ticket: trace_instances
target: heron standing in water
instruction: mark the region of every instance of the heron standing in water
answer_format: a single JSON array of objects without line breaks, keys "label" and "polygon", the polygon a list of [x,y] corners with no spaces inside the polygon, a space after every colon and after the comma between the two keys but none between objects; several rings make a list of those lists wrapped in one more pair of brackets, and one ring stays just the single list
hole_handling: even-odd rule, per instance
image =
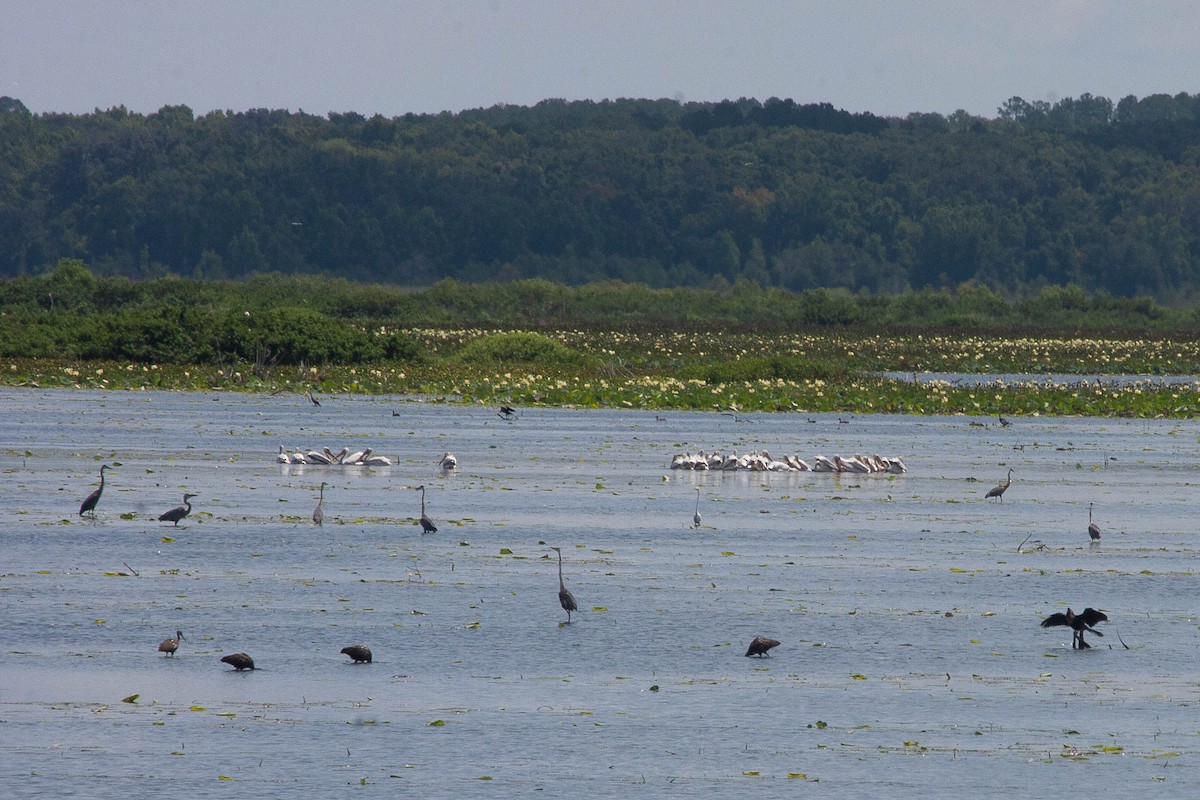
[{"label": "heron standing in water", "polygon": [[568,618],[567,623],[571,623],[571,613],[578,608],[576,600],[572,593],[565,586],[563,578],[561,549],[558,547],[551,547],[558,555],[558,566],[560,586],[558,596],[561,607],[568,613]]},{"label": "heron standing in water", "polygon": [[701,515],[699,510],[700,492],[700,487],[696,487],[696,501],[695,512],[693,517],[694,527],[698,529],[701,525]]},{"label": "heron standing in water", "polygon": [[158,518],[159,521],[170,521],[177,527],[178,523],[190,513],[191,509],[190,499],[199,495],[197,494],[185,493],[183,496],[183,505],[181,505],[161,514]]},{"label": "heron standing in water", "polygon": [[431,519],[427,516],[425,506],[425,487],[422,485],[415,488],[421,491],[421,509],[420,524],[424,533],[436,533],[438,529]]},{"label": "heron standing in water", "polygon": [[1010,468],[1008,472],[1007,480],[997,485],[986,493],[985,498],[997,497],[1001,503],[1002,501],[1003,495],[1011,484],[1013,470]]},{"label": "heron standing in water", "polygon": [[326,486],[326,482],[322,482],[320,486],[318,503],[314,509],[312,516],[313,523],[319,526],[323,526],[323,520],[324,516],[322,507],[323,501],[323,491]]},{"label": "heron standing in water", "polygon": [[1098,542],[1101,538],[1101,531],[1099,525],[1093,521],[1093,503],[1089,503],[1089,520],[1088,531],[1090,539],[1094,542]]},{"label": "heron standing in water", "polygon": [[101,497],[105,484],[105,470],[110,469],[110,465],[104,464],[100,469],[100,484],[98,488],[88,495],[82,503],[79,510],[79,516],[83,516],[86,513],[95,518],[95,509]]}]

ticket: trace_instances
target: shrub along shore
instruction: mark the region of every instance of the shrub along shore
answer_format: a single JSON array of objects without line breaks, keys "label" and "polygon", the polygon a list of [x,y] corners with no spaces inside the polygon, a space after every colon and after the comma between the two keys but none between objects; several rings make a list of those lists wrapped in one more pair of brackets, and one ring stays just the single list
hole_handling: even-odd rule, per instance
[{"label": "shrub along shore", "polygon": [[[1034,414],[1190,418],[1200,412],[1200,381],[1163,381],[1162,377],[1195,375],[1200,364],[1194,311],[1158,307],[1148,301],[1085,296],[1073,287],[1049,289],[1021,304],[1010,304],[979,286],[877,299],[829,291],[796,295],[745,288],[739,293],[649,289],[622,284],[573,288],[541,281],[471,287],[446,281],[422,292],[358,285],[334,279],[271,275],[236,284],[167,279],[138,283],[94,276],[78,262],[64,262],[45,276],[0,282],[0,385],[128,390],[190,390],[396,394],[428,402],[729,411],[1018,415]],[[1006,378],[933,380],[938,376],[1070,376],[1055,381]],[[1142,380],[1115,380],[1110,376],[1143,376]]]}]

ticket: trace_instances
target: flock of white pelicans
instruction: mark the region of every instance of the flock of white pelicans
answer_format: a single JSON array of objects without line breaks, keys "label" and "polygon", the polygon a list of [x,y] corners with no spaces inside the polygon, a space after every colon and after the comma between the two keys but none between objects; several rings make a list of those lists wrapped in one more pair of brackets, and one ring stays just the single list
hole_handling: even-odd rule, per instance
[{"label": "flock of white pelicans", "polygon": [[[275,457],[275,464],[312,464],[329,465],[329,467],[391,467],[391,459],[385,456],[374,456],[370,446],[352,453],[348,447],[344,447],[338,452],[331,452],[327,446],[319,450],[298,450],[290,453],[280,444],[280,451]],[[453,453],[448,452],[438,459],[438,467],[447,471],[458,468],[458,460]]]},{"label": "flock of white pelicans", "polygon": [[[317,450],[313,449],[307,450],[297,449],[293,452],[288,452],[281,444],[275,461],[279,464],[383,467],[392,465],[392,460],[384,456],[374,455],[371,447],[352,453],[348,447],[343,447],[338,453],[334,453],[327,447]],[[437,463],[445,471],[457,469],[457,458],[447,451]]]},{"label": "flock of white pelicans", "polygon": [[905,474],[906,466],[899,456],[884,458],[878,454],[866,455],[856,454],[849,458],[835,454],[832,459],[816,454],[811,463],[793,455],[786,455],[781,459],[774,458],[765,450],[757,450],[740,456],[734,451],[726,455],[705,452],[680,454],[674,456],[670,465],[672,469],[705,470],[739,470],[785,472],[843,472],[865,474]]},{"label": "flock of white pelicans", "polygon": [[384,456],[374,455],[371,447],[351,453],[348,447],[344,447],[337,453],[333,453],[327,446],[320,450],[312,449],[306,450],[298,449],[290,453],[281,444],[275,461],[280,464],[349,466],[367,466],[378,467],[391,465],[392,461]]}]

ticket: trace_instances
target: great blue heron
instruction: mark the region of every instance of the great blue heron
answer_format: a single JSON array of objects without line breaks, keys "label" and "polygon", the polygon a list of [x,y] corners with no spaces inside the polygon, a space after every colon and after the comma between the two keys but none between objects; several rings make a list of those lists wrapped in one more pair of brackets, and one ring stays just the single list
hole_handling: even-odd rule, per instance
[{"label": "great blue heron", "polygon": [[181,631],[177,629],[175,638],[169,638],[160,643],[157,650],[164,653],[168,656],[173,656],[177,650],[181,641],[185,638]]},{"label": "great blue heron", "polygon": [[1043,620],[1040,625],[1044,628],[1056,626],[1070,626],[1073,630],[1072,649],[1090,649],[1091,646],[1084,641],[1084,632],[1088,631],[1102,637],[1104,634],[1094,629],[1094,625],[1109,619],[1106,614],[1089,607],[1079,614],[1075,614],[1069,607],[1065,613],[1055,613]]},{"label": "great blue heron", "polygon": [[372,663],[372,653],[370,649],[362,645],[354,645],[343,648],[340,652],[352,658],[354,663]]},{"label": "great blue heron", "polygon": [[558,547],[551,547],[558,555],[558,566],[560,586],[558,596],[561,607],[568,613],[568,618],[567,623],[571,623],[571,613],[578,608],[576,600],[572,593],[565,586],[563,578],[561,549]]},{"label": "great blue heron", "polygon": [[220,659],[222,663],[230,664],[235,670],[240,671],[248,669],[253,671],[255,668],[254,661],[247,653],[234,653],[223,657]]},{"label": "great blue heron", "polygon": [[415,488],[421,491],[421,509],[420,524],[424,533],[436,533],[438,529],[431,519],[427,516],[425,506],[425,487],[422,485]]},{"label": "great blue heron", "polygon": [[105,470],[110,469],[110,465],[104,464],[100,469],[100,484],[98,488],[88,495],[82,503],[79,510],[79,516],[83,516],[86,513],[93,517],[95,516],[95,509],[100,499],[105,486]]},{"label": "great blue heron", "polygon": [[183,504],[161,514],[158,519],[160,521],[170,521],[177,527],[178,523],[190,513],[191,509],[190,499],[199,495],[196,494],[185,493],[183,496]]},{"label": "great blue heron", "polygon": [[1093,503],[1089,503],[1089,519],[1088,532],[1089,536],[1092,541],[1099,541],[1101,538],[1101,531],[1099,525],[1093,521]]},{"label": "great blue heron", "polygon": [[995,487],[989,490],[985,495],[985,499],[993,497],[997,497],[1002,502],[1003,495],[1011,484],[1013,470],[1010,468],[1008,472],[1007,480],[999,484]]},{"label": "great blue heron", "polygon": [[456,469],[457,465],[457,457],[447,451],[437,463],[444,470],[448,471]]},{"label": "great blue heron", "polygon": [[320,485],[318,502],[312,513],[312,519],[314,523],[319,526],[323,526],[323,520],[324,516],[322,507],[323,501],[323,491],[326,486],[326,482],[322,482]]},{"label": "great blue heron", "polygon": [[694,527],[699,528],[701,525],[701,514],[699,510],[700,492],[700,487],[696,487],[696,501],[695,512],[693,517]]},{"label": "great blue heron", "polygon": [[753,656],[766,657],[769,655],[768,651],[775,647],[779,646],[780,642],[766,637],[756,637],[750,644],[745,655],[747,657]]}]

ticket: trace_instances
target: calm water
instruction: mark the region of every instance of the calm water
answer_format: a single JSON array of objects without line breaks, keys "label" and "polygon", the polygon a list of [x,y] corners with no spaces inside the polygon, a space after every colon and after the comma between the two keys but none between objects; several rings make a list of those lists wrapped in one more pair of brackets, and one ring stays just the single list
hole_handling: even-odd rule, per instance
[{"label": "calm water", "polygon": [[[691,796],[717,789],[724,796],[925,797],[1184,796],[1200,787],[1200,691],[1195,519],[1196,423],[1020,418],[1007,428],[959,417],[748,415],[528,409],[512,423],[487,410],[413,403],[397,398],[277,397],[213,394],[0,390],[0,509],[0,796],[146,796],[164,780],[194,796],[324,797],[346,790],[389,796]],[[897,477],[669,471],[674,452],[765,448],[776,454],[902,454],[910,472]],[[386,469],[277,465],[273,459],[279,447],[371,448],[397,462]],[[1071,651],[1069,629],[1039,629],[1039,619],[1069,606],[1108,612],[1090,651]],[[569,626],[557,602],[557,564],[549,545],[563,547],[565,578],[581,606]],[[114,466],[94,522],[76,515],[103,462]],[[177,529],[155,520],[191,491],[195,510]],[[771,659],[742,657],[755,635],[782,640]],[[353,666],[339,649],[360,642],[373,648],[375,663]],[[261,669],[235,674],[219,657],[248,651]],[[421,484],[439,532],[423,537],[418,526]],[[982,499],[1011,466],[1015,476],[1002,504]],[[174,659],[155,651],[179,627],[187,638]],[[324,527],[309,522],[321,481],[326,481]],[[1086,536],[1089,501],[1105,534],[1097,547]],[[447,449],[459,457],[459,470],[445,475],[434,464]],[[690,528],[698,487],[703,528]]]}]

